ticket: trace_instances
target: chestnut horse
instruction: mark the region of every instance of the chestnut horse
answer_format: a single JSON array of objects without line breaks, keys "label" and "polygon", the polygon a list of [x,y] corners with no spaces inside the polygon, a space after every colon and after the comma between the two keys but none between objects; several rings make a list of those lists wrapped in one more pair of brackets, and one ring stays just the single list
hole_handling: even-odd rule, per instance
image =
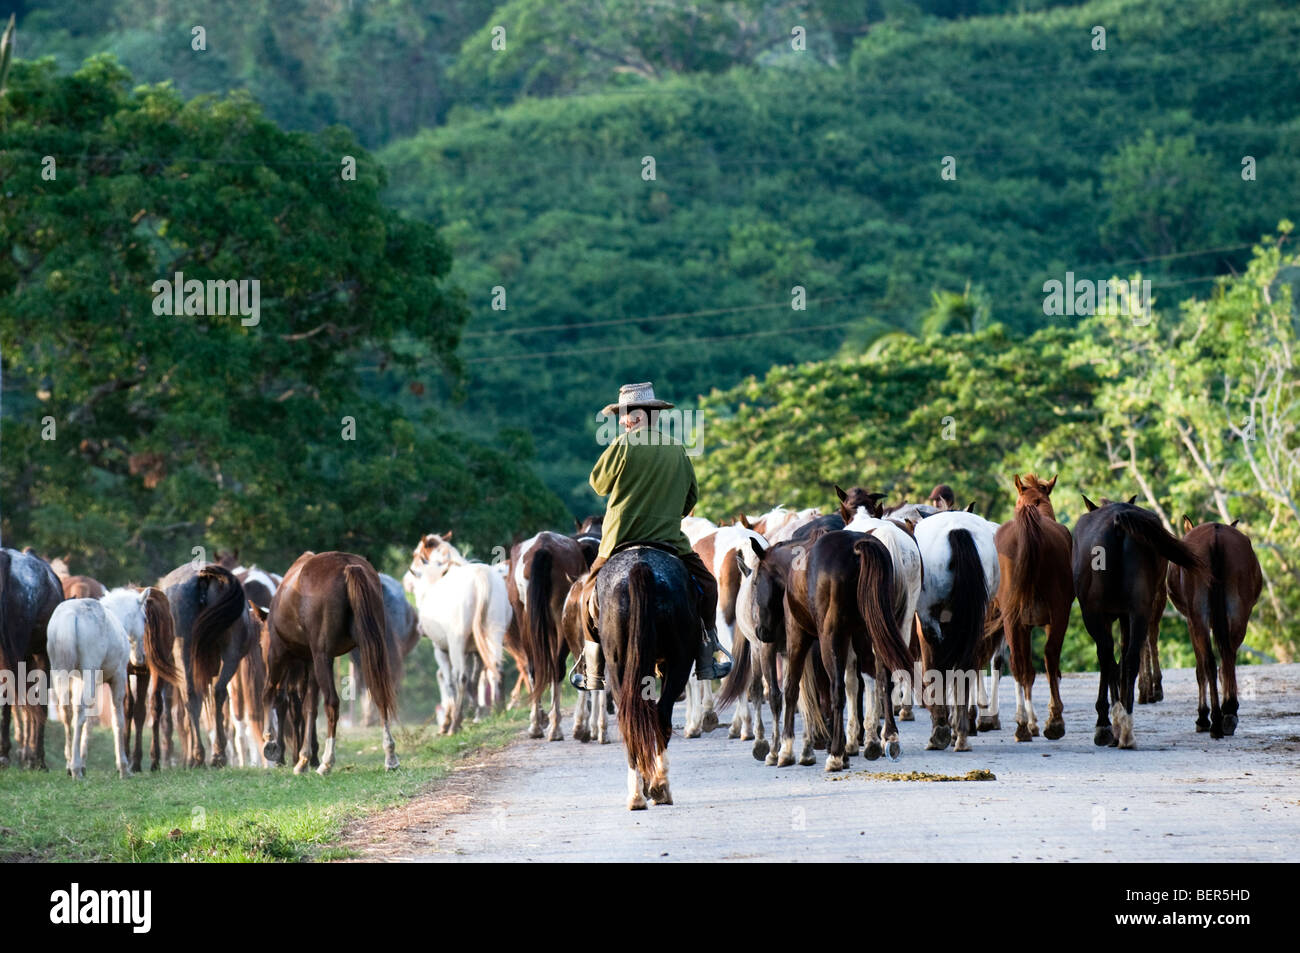
[{"label": "chestnut horse", "polygon": [[582,650],[582,644],[571,645],[561,623],[565,601],[573,581],[587,572],[589,565],[581,545],[573,538],[549,531],[544,531],[513,546],[506,581],[507,594],[523,639],[531,685],[529,738],[542,738],[542,697],[547,688],[551,688],[551,708],[546,736],[549,741],[562,740],[560,702],[566,660],[572,651],[577,656]]},{"label": "chestnut horse", "polygon": [[[1096,646],[1100,672],[1094,745],[1134,749],[1132,714],[1135,684],[1143,647],[1154,618],[1163,612],[1166,568],[1170,562],[1203,576],[1206,567],[1201,557],[1165,530],[1155,512],[1133,505],[1134,497],[1127,504],[1103,499],[1100,507],[1084,496],[1088,511],[1080,516],[1074,532],[1073,577],[1084,623]],[[1120,661],[1116,663],[1112,625],[1120,622]],[[1112,731],[1112,719],[1119,735]]]},{"label": "chestnut horse", "polygon": [[1060,695],[1060,658],[1074,596],[1071,566],[1072,542],[1070,531],[1056,520],[1050,496],[1058,477],[1044,482],[1031,472],[1022,480],[1017,473],[1013,480],[1018,494],[1013,518],[1001,525],[995,534],[1001,577],[997,598],[1003,636],[1010,649],[1011,670],[1017,684],[1016,740],[1025,743],[1040,732],[1032,701],[1035,672],[1031,649],[1031,631],[1036,626],[1046,627],[1044,658],[1051,694],[1048,719],[1042,735],[1052,741],[1064,736],[1063,706]]},{"label": "chestnut horse", "polygon": [[[383,722],[385,769],[392,770],[399,767],[389,723],[395,714],[395,690],[387,657],[383,595],[378,574],[367,560],[358,555],[334,551],[317,554],[309,551],[302,554],[289,569],[274,596],[267,624],[268,642],[266,703],[274,700],[292,660],[310,664],[303,714],[308,730],[315,722],[318,698],[324,696],[328,735],[318,774],[327,775],[334,765],[339,698],[334,682],[333,660],[359,647],[366,684]],[[293,772],[300,774],[307,770],[311,759],[310,730],[306,731]]]},{"label": "chestnut horse", "polygon": [[[1197,660],[1198,700],[1197,732],[1208,732],[1216,739],[1235,734],[1238,706],[1235,666],[1236,653],[1244,639],[1251,612],[1262,590],[1262,572],[1249,538],[1232,524],[1208,523],[1195,526],[1187,515],[1183,515],[1184,545],[1210,568],[1209,579],[1171,564],[1167,575],[1169,595],[1178,611],[1186,618]],[[1216,668],[1216,647],[1222,667],[1222,703],[1221,707]]]}]

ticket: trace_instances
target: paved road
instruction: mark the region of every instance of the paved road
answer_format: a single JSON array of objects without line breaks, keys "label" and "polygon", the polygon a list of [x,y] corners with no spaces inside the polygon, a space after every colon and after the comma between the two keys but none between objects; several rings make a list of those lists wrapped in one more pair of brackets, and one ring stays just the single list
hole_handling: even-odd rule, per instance
[{"label": "paved road", "polygon": [[[823,751],[816,767],[770,768],[751,758],[750,743],[725,738],[725,728],[691,741],[675,736],[669,748],[674,805],[630,813],[625,807],[625,763],[621,743],[602,746],[522,740],[472,770],[480,774],[466,810],[399,833],[401,849],[386,858],[427,861],[611,860],[616,861],[818,860],[1295,861],[1300,854],[1300,664],[1246,668],[1240,724],[1234,737],[1218,741],[1194,732],[1195,682],[1192,670],[1165,670],[1165,701],[1135,712],[1137,750],[1099,749],[1092,744],[1096,675],[1067,676],[1063,682],[1067,735],[1059,741],[1013,741],[1013,686],[1004,679],[1002,730],[972,738],[972,753],[925,752],[929,715],[902,725],[903,758],[898,762],[851,760],[849,773],[825,774]],[[980,782],[899,782],[866,778],[865,772],[914,771],[960,774],[979,768],[991,770],[997,780]],[[1041,679],[1040,719],[1045,721],[1047,692]]]}]

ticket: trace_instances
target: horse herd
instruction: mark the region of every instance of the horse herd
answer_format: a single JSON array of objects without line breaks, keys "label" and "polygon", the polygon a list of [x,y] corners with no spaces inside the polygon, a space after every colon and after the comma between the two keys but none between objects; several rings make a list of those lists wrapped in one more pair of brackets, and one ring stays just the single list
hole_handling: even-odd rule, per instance
[{"label": "horse herd", "polygon": [[[1016,740],[1027,741],[1041,733],[1033,702],[1032,629],[1046,629],[1044,659],[1051,697],[1042,736],[1057,740],[1066,732],[1059,689],[1061,648],[1074,600],[1096,645],[1100,674],[1094,743],[1134,748],[1133,704],[1161,698],[1156,634],[1167,599],[1186,617],[1196,655],[1200,696],[1196,728],[1217,738],[1234,733],[1238,710],[1234,662],[1263,579],[1249,540],[1235,525],[1185,523],[1181,540],[1134,500],[1091,502],[1071,530],[1056,520],[1050,497],[1057,481],[1015,477],[1015,515],[1001,526],[971,512],[905,504],[885,510],[882,493],[837,487],[837,511],[775,509],[725,526],[685,516],[682,529],[719,581],[717,629],[736,661],[719,694],[691,674],[698,642],[689,577],[676,557],[649,543],[619,548],[600,572],[595,592],[608,692],[579,692],[572,733],[578,741],[609,741],[608,719],[616,711],[628,759],[628,808],[671,803],[667,757],[673,704],[685,696],[687,738],[718,726],[717,712],[736,703],[729,736],[754,741],[753,755],[770,765],[815,764],[815,749],[826,748],[825,770],[843,770],[853,755],[899,757],[898,720],[911,720],[917,704],[931,713],[930,749],[970,750],[970,737],[998,727],[998,679],[1004,657],[1016,682]],[[119,774],[140,772],[146,717],[152,717],[151,771],[172,762],[172,731],[180,728],[187,765],[204,765],[206,734],[213,764],[280,764],[295,751],[295,772],[332,770],[340,703],[332,660],[351,653],[360,690],[383,727],[386,768],[398,766],[391,730],[405,658],[423,635],[431,640],[437,658],[441,732],[458,732],[467,714],[505,705],[501,674],[508,654],[519,673],[508,704],[528,697],[530,737],[561,740],[561,690],[569,660],[580,658],[586,629],[579,593],[600,541],[600,517],[591,517],[571,535],[545,531],[514,544],[507,559],[491,565],[466,559],[446,533],[422,536],[402,581],[378,573],[361,555],[306,552],[281,576],[225,558],[215,564],[184,564],[151,587],[111,590],[26,551],[0,550],[0,660],[12,690],[0,694],[0,767],[9,762],[11,712],[17,714],[19,764],[44,769],[45,706],[12,689],[21,670],[48,675],[65,730],[68,773],[83,774],[90,694],[79,690],[93,673],[109,688]],[[316,711],[323,700],[328,725],[324,752],[317,750]],[[796,710],[804,717],[801,750],[794,753]],[[772,713],[772,740],[765,738],[763,705]],[[980,673],[992,668],[991,697]]]}]

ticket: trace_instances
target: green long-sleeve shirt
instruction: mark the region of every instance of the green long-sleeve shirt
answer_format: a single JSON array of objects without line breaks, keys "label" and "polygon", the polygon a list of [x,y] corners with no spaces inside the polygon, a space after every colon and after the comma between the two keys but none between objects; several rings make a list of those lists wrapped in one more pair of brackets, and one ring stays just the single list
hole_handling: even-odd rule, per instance
[{"label": "green long-sleeve shirt", "polygon": [[681,527],[681,518],[691,512],[697,500],[698,490],[693,466],[682,445],[664,434],[634,431],[623,433],[607,447],[593,469],[589,482],[595,492],[608,498],[598,556],[608,558],[619,544],[636,541],[657,541],[675,546],[680,554],[687,555],[693,550]]}]

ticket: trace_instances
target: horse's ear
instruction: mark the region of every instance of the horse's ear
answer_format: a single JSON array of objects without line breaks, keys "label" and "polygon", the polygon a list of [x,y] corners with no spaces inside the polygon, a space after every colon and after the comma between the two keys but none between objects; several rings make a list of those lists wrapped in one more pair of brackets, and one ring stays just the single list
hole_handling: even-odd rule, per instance
[{"label": "horse's ear", "polygon": [[1099,507],[1084,494],[1081,493],[1082,498],[1089,512],[1090,511],[1095,511]]},{"label": "horse's ear", "polygon": [[766,551],[759,543],[757,539],[753,537],[749,537],[748,540],[751,548],[757,558],[761,561],[765,555]]},{"label": "horse's ear", "polygon": [[975,513],[975,501],[972,500],[965,509],[965,512],[971,513]]},{"label": "horse's ear", "polygon": [[1041,485],[1046,494],[1050,496],[1052,490],[1056,484],[1059,475],[1054,477],[1049,481]]},{"label": "horse's ear", "polygon": [[574,520],[575,532],[580,532],[582,528],[581,522],[576,518]]},{"label": "horse's ear", "polygon": [[874,492],[868,494],[868,499],[874,501],[878,501],[883,499],[886,497],[886,493]]},{"label": "horse's ear", "polygon": [[453,531],[450,530],[441,535],[442,540],[445,541],[452,539]]},{"label": "horse's ear", "polygon": [[1240,521],[1240,519],[1235,519],[1230,525],[1231,528],[1236,528],[1238,524]]},{"label": "horse's ear", "polygon": [[1014,484],[1017,492],[1023,492],[1024,487],[1020,478],[1017,473],[1014,477]]},{"label": "horse's ear", "polygon": [[838,484],[834,484],[834,488],[838,498],[841,502],[845,502],[847,499],[847,494]]},{"label": "horse's ear", "polygon": [[1182,525],[1184,533],[1188,532],[1194,528],[1195,524],[1187,514],[1184,514],[1182,518]]},{"label": "horse's ear", "polygon": [[1135,494],[1130,497],[1128,501],[1129,506],[1135,504],[1137,499],[1137,495]]},{"label": "horse's ear", "polygon": [[737,522],[746,529],[752,529],[752,527],[746,516],[742,511],[737,516]]}]

